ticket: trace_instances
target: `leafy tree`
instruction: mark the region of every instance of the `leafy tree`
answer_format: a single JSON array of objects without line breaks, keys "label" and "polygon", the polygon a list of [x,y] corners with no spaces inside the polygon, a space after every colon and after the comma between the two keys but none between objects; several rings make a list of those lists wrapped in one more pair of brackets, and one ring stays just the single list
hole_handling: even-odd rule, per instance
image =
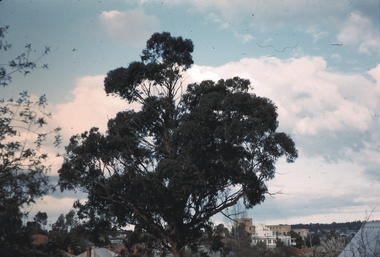
[{"label": "leafy tree", "polygon": [[0,248],[5,247],[10,247],[17,242],[13,237],[21,227],[23,214],[20,209],[33,203],[35,199],[44,195],[50,190],[55,188],[49,184],[48,172],[51,168],[44,163],[49,159],[48,154],[42,151],[42,147],[49,135],[53,134],[55,138],[55,145],[58,146],[60,142],[59,128],[49,131],[43,129],[47,124],[47,119],[51,116],[43,111],[47,103],[44,95],[35,101],[24,91],[17,100],[0,100],[0,225]]},{"label": "leafy tree", "polygon": [[225,228],[223,224],[218,224],[220,225],[215,226],[211,223],[210,226],[206,227],[203,234],[202,238],[200,238],[199,242],[194,242],[195,245],[201,245],[207,248],[207,252],[213,253],[218,252],[219,252],[221,256],[225,256],[231,251],[232,245],[236,243],[233,239],[230,238],[230,234],[227,228]]},{"label": "leafy tree", "polygon": [[339,235],[337,235],[335,230],[330,230],[329,235],[328,234],[327,239],[335,238],[335,239],[339,237]]},{"label": "leafy tree", "polygon": [[226,256],[231,249],[229,247],[226,243],[225,240],[226,238],[229,234],[229,232],[227,228],[225,228],[223,224],[218,224],[220,225],[215,226],[213,230],[212,229],[211,242],[211,246],[210,248],[212,252],[216,252],[218,251],[220,252],[222,256]]},{"label": "leafy tree", "polygon": [[34,220],[36,222],[41,226],[45,227],[47,224],[48,217],[46,212],[40,212],[40,211],[35,215]]},{"label": "leafy tree", "polygon": [[74,254],[78,254],[82,253],[84,248],[83,249],[82,243],[83,243],[81,239],[74,231],[70,232],[58,230],[54,230],[49,233],[49,240],[47,244],[47,248],[46,252],[50,253],[54,253],[62,251],[68,251],[69,248],[71,248]]},{"label": "leafy tree", "polygon": [[284,247],[285,245],[285,244],[282,240],[277,237],[276,240],[276,248]]},{"label": "leafy tree", "polygon": [[124,245],[126,248],[128,252],[128,256],[153,256],[154,254],[154,250],[159,250],[160,244],[157,244],[157,239],[143,230],[140,225],[136,225],[133,232],[124,240]]},{"label": "leafy tree", "polygon": [[[34,203],[36,198],[41,197],[54,188],[49,182],[48,175],[50,168],[46,163],[50,157],[43,150],[44,144],[53,136],[52,143],[58,147],[61,140],[58,128],[50,130],[46,128],[48,124],[48,120],[51,116],[45,109],[47,102],[45,94],[38,98],[33,98],[26,92],[22,92],[17,99],[0,99],[0,256],[24,256],[28,251],[30,243],[29,237],[22,226],[22,217],[28,213],[21,210]],[[30,44],[25,52],[7,64],[0,64],[0,85],[7,86],[15,72],[22,72],[26,75],[37,67],[37,61],[29,61],[29,54],[31,49]],[[0,27],[0,53],[9,50],[12,46],[4,39],[8,26]],[[7,71],[6,66],[10,67],[11,71]]]},{"label": "leafy tree", "polygon": [[[306,245],[309,247],[319,245],[321,241],[320,242],[320,238],[318,234],[314,233],[315,234],[309,234],[309,236],[305,238],[306,242]],[[310,243],[310,239],[311,237],[311,241]]]},{"label": "leafy tree", "polygon": [[57,218],[57,221],[53,224],[52,225],[52,230],[65,230],[65,217],[63,213]]},{"label": "leafy tree", "polygon": [[296,243],[295,247],[300,248],[302,248],[304,244],[304,240],[303,240],[302,236],[301,236],[293,230],[292,230],[287,233],[287,234],[292,237],[290,238],[294,238],[296,239],[295,242]]},{"label": "leafy tree", "polygon": [[287,134],[276,132],[278,125],[276,108],[271,100],[249,93],[250,81],[236,77],[216,82],[206,81],[189,85],[183,94],[182,75],[193,63],[192,57],[193,45],[190,40],[172,36],[166,32],[153,34],[142,53],[141,61],[131,62],[127,68],[120,67],[109,72],[104,82],[106,94],[115,94],[131,103],[141,103],[140,111],[128,110],[119,112],[114,119],[109,120],[107,134],[101,134],[96,127],[74,136],[70,140],[64,162],[59,172],[60,176],[59,184],[61,189],[78,189],[89,194],[86,204],[76,203],[81,216],[97,221],[106,220],[120,226],[138,224],[151,235],[162,240],[175,257],[180,256],[184,248],[202,236],[201,230],[209,224],[210,217],[234,205],[241,199],[248,209],[263,201],[268,190],[264,182],[275,177],[275,162],[284,155],[289,163],[294,161],[297,155],[294,143]]},{"label": "leafy tree", "polygon": [[323,241],[317,246],[312,248],[312,250],[308,252],[305,256],[308,257],[336,257],[340,255],[344,249],[346,244],[345,242],[345,238],[344,238],[337,236],[333,236]]},{"label": "leafy tree", "polygon": [[47,223],[47,216],[46,212],[38,212],[33,219],[33,221],[29,221],[26,223],[26,227],[25,230],[29,233],[33,235],[38,233],[41,234],[46,234],[47,232],[45,229],[45,227]]},{"label": "leafy tree", "polygon": [[[35,69],[39,68],[48,69],[48,65],[44,64],[40,66],[38,64],[41,58],[48,54],[50,52],[50,48],[46,47],[42,54],[37,58],[35,60],[31,60],[30,55],[33,51],[31,44],[27,44],[25,47],[25,51],[20,54],[15,58],[7,63],[0,63],[0,85],[4,87],[9,85],[10,82],[12,82],[12,75],[17,72],[21,73],[25,76],[30,73]],[[5,35],[10,27],[8,26],[0,27],[0,51],[7,51],[12,48],[12,44],[8,43],[5,39]]]},{"label": "leafy tree", "polygon": [[239,223],[232,227],[231,231],[230,236],[235,242],[235,243],[232,247],[232,252],[238,257],[250,256],[252,250],[251,247],[252,238],[250,233],[246,231],[245,224],[243,223]]},{"label": "leafy tree", "polygon": [[82,253],[85,248],[84,243],[84,239],[87,239],[87,232],[78,221],[78,219],[74,210],[70,210],[66,215],[62,214],[58,217],[57,221],[52,225],[52,231],[49,232],[49,237],[48,248],[50,252],[61,250],[67,251],[69,247],[73,250],[74,254],[78,254]]},{"label": "leafy tree", "polygon": [[74,210],[70,210],[65,216],[63,213],[57,218],[57,221],[53,224],[52,225],[52,230],[58,230],[65,231],[69,232],[79,224],[78,219]]}]

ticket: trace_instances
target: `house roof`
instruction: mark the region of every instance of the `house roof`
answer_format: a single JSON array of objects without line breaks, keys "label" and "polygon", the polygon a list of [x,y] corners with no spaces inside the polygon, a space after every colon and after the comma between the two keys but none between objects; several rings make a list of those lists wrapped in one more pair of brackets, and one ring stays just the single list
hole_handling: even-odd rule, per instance
[{"label": "house roof", "polygon": [[380,221],[373,221],[371,222],[364,222],[363,225],[338,257],[366,256],[380,256]]},{"label": "house roof", "polygon": [[49,240],[47,236],[45,235],[39,234],[35,234],[31,236],[32,242],[33,245],[37,245],[46,244],[48,241]]}]

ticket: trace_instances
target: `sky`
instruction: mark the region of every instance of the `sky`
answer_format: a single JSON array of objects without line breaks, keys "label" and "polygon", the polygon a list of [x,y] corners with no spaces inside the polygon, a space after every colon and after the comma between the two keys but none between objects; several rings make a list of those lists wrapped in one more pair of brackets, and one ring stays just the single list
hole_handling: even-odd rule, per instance
[{"label": "sky", "polygon": [[[140,60],[140,54],[150,36],[156,32],[168,31],[173,35],[190,39],[194,42],[193,64],[183,83],[199,82],[207,79],[216,80],[239,76],[250,80],[253,87],[252,93],[271,99],[278,108],[279,129],[293,137],[300,157],[290,165],[283,159],[278,160],[275,178],[267,183],[270,194],[262,204],[246,211],[246,216],[253,218],[253,223],[282,224],[346,222],[368,219],[380,221],[380,0],[321,0],[317,1],[295,0],[133,0],[28,0],[3,0],[0,4],[0,26],[10,25],[5,39],[13,45],[11,50],[0,53],[1,63],[14,58],[23,51],[26,44],[32,44],[31,60],[37,60],[47,45],[51,52],[39,60],[40,64],[48,64],[49,70],[38,69],[26,76],[15,74],[12,83],[0,90],[0,98],[16,97],[22,90],[36,96],[46,94],[53,117],[49,125],[62,127],[63,146],[68,144],[69,137],[98,126],[105,133],[107,121],[120,111],[136,107],[118,98],[106,95],[103,89],[103,81],[108,71]],[[85,200],[85,194],[59,191],[37,200],[37,204],[28,208],[30,218],[39,211],[48,213],[50,223],[54,223],[61,213],[67,213],[76,199]],[[51,159],[52,169],[50,174],[52,183],[58,182],[57,172],[62,162],[61,157]],[[227,222],[222,216],[215,216],[214,222]],[[56,150],[49,149],[53,156]]]}]

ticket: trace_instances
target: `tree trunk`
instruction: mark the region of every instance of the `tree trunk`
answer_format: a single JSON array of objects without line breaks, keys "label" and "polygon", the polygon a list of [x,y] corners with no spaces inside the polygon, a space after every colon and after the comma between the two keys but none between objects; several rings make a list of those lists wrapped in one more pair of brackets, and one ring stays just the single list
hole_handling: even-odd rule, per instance
[{"label": "tree trunk", "polygon": [[181,252],[176,249],[172,248],[172,251],[173,257],[181,257]]},{"label": "tree trunk", "polygon": [[173,255],[173,257],[182,257],[184,254],[184,250],[185,252],[184,247],[185,249],[184,245],[183,245],[178,242],[175,242],[174,239],[171,243],[170,241],[171,248],[171,252]]}]

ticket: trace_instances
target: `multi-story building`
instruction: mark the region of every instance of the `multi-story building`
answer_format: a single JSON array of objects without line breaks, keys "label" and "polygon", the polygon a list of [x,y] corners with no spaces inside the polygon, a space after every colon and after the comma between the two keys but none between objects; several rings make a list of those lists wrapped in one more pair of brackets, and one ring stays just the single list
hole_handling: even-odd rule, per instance
[{"label": "multi-story building", "polygon": [[[256,244],[260,242],[264,242],[268,247],[276,247],[276,243],[280,240],[282,241],[285,246],[294,246],[295,244],[295,238],[290,238],[292,237],[285,234],[286,235],[284,235],[282,230],[278,228],[277,228],[277,232],[273,227],[279,227],[279,225],[270,225],[270,226],[262,224],[259,224],[255,226],[255,232],[252,236],[252,244],[256,245]],[[282,234],[279,234],[281,230]],[[282,229],[285,229],[284,226]],[[274,230],[270,229],[273,228]]]},{"label": "multi-story building", "polygon": [[[240,224],[244,224],[247,232],[251,234],[252,238],[252,244],[256,245],[259,242],[265,242],[267,246],[271,247],[275,247],[278,240],[280,240],[287,246],[291,246],[296,245],[295,238],[291,238],[288,234],[292,229],[290,225],[278,224],[280,225],[266,225],[262,224],[254,225],[252,223],[252,218],[242,217],[244,218],[234,219],[235,225]],[[293,231],[300,235],[301,237],[305,238],[309,236],[309,229],[293,229]]]},{"label": "multi-story building", "polygon": [[235,226],[239,224],[244,224],[245,226],[245,230],[252,235],[253,234],[255,233],[255,226],[253,226],[252,222],[252,218],[236,218],[238,219],[234,219]]},{"label": "multi-story building", "polygon": [[309,233],[309,229],[305,229],[307,228],[303,229],[294,229],[292,230],[301,236],[301,237],[306,238],[308,237],[310,232]]},{"label": "multi-story building", "polygon": [[283,236],[287,235],[288,232],[291,231],[291,226],[289,225],[283,225],[279,224],[281,225],[266,225],[266,227],[275,232],[276,232],[276,235],[283,235]]}]

